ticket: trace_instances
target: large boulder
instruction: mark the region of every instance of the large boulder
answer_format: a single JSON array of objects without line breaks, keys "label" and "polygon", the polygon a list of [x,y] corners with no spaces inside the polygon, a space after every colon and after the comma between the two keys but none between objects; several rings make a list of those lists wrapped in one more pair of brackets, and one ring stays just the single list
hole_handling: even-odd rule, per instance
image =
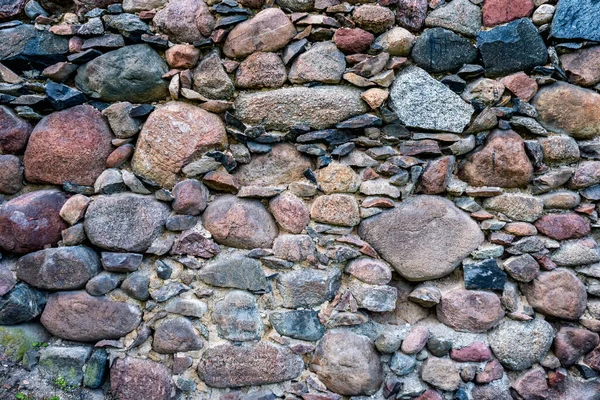
[{"label": "large boulder", "polygon": [[266,52],[274,52],[282,48],[296,35],[296,31],[292,23],[282,10],[275,8],[268,8],[259,12],[252,18],[235,26],[227,36],[223,49],[224,54],[228,57],[233,58],[243,58],[257,51]]},{"label": "large boulder", "polygon": [[114,301],[105,296],[98,297],[90,296],[86,291],[70,291],[68,292],[57,292],[49,295],[47,304],[42,314],[41,321],[45,328],[54,335],[62,339],[85,342],[91,342],[106,339],[117,339],[134,330],[140,324],[142,311],[136,306],[122,302]]},{"label": "large boulder", "polygon": [[147,359],[138,359],[130,357],[116,360],[110,371],[111,394],[119,399],[168,400],[172,398],[171,393],[174,388],[171,378],[171,373],[164,364]]},{"label": "large boulder", "polygon": [[67,247],[51,248],[28,254],[20,258],[17,263],[17,278],[37,288],[48,290],[67,290],[82,289],[91,278],[99,273],[101,269],[99,257],[94,250],[84,246],[71,246]]},{"label": "large boulder", "polygon": [[143,178],[170,189],[175,185],[178,174],[183,166],[199,158],[205,152],[212,150],[223,150],[227,145],[227,136],[224,125],[218,116],[193,105],[181,102],[171,102],[157,108],[148,118],[140,134],[132,161],[133,170]]},{"label": "large boulder", "polygon": [[443,84],[432,77],[424,70],[414,65],[403,70],[394,81],[390,93],[390,103],[402,123],[409,127],[448,132],[461,133],[470,120],[474,111],[473,107],[462,99]]},{"label": "large boulder", "polygon": [[483,242],[484,236],[477,224],[468,215],[456,208],[452,202],[442,198],[430,196],[416,196],[400,203],[398,207],[364,220],[359,226],[358,232],[361,237],[372,245],[383,258],[387,261],[406,279],[413,281],[422,281],[440,278],[451,273],[459,263]]},{"label": "large boulder", "polygon": [[495,130],[488,136],[485,146],[470,155],[460,170],[459,177],[474,186],[496,186],[509,188],[518,187],[525,187],[531,181],[533,173],[533,167],[525,151],[524,141],[517,133],[511,130]]},{"label": "large boulder", "polygon": [[286,143],[274,146],[270,152],[253,157],[250,163],[239,166],[234,175],[238,182],[243,186],[271,186],[286,185],[302,179],[304,171],[311,168],[312,164],[310,159],[298,151],[294,145]]},{"label": "large boulder", "polygon": [[270,248],[278,234],[278,228],[273,218],[260,201],[254,200],[240,199],[232,195],[224,195],[213,201],[204,212],[202,221],[205,228],[210,232],[217,243],[232,247],[248,249],[259,248]]},{"label": "large boulder", "polygon": [[55,246],[61,237],[61,231],[67,227],[66,222],[59,215],[60,210],[67,200],[65,194],[56,190],[41,190],[28,193],[15,198],[5,203],[0,206],[0,249],[15,253],[22,254],[40,250],[47,246]]},{"label": "large boulder", "polygon": [[10,108],[4,106],[0,106],[0,154],[12,154],[19,153],[25,148],[33,128],[30,123],[16,115]]},{"label": "large boulder", "polygon": [[28,181],[61,185],[66,182],[82,185],[92,186],[106,166],[106,161],[113,149],[111,142],[112,136],[109,126],[97,110],[87,105],[80,105],[75,107],[48,115],[37,124],[31,135],[24,157],[25,176]]},{"label": "large boulder", "polygon": [[85,213],[84,227],[90,242],[96,246],[113,251],[138,252],[145,252],[156,238],[162,234],[166,220],[170,212],[169,206],[154,199],[153,197],[127,193],[108,196],[99,196],[90,205]]},{"label": "large boulder", "polygon": [[192,43],[209,37],[215,25],[215,21],[206,3],[202,0],[170,0],[165,7],[156,14],[153,20],[154,24],[159,30],[168,35],[170,41],[175,42],[185,42]]},{"label": "large boulder", "polygon": [[562,82],[557,82],[540,89],[534,98],[532,103],[538,112],[538,121],[547,129],[553,132],[567,134],[577,139],[591,139],[600,135],[600,94],[588,89],[581,88],[577,86]]},{"label": "large boulder", "polygon": [[168,96],[168,82],[162,79],[162,75],[168,71],[168,66],[160,56],[149,46],[145,44],[141,44],[124,47],[104,54],[94,59],[78,69],[75,81],[77,87],[91,98],[107,101],[126,101],[144,103],[162,100]]},{"label": "large boulder", "polygon": [[361,98],[359,89],[345,86],[323,86],[314,88],[302,87],[292,87],[275,90],[250,93],[242,92],[235,101],[236,115],[247,124],[255,125],[264,124],[266,129],[287,130],[296,125],[305,124],[315,129],[323,129],[334,125],[351,117],[367,112],[368,108]]},{"label": "large boulder", "polygon": [[367,337],[347,331],[328,331],[319,343],[315,351],[310,367],[329,390],[339,394],[348,396],[371,395],[377,392],[383,381],[383,374],[380,359],[374,345]]},{"label": "large boulder", "polygon": [[304,363],[301,357],[291,352],[289,348],[274,344],[270,342],[260,341],[254,344],[237,346],[233,344],[222,344],[207,349],[203,354],[198,366],[198,372],[201,379],[210,387],[227,388],[261,385],[287,381],[298,377],[303,371]]}]

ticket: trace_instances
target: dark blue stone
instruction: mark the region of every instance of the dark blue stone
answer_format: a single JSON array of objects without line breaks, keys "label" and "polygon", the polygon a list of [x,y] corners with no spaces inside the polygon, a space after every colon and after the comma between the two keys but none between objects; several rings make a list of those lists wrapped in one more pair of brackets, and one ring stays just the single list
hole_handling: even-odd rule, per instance
[{"label": "dark blue stone", "polygon": [[596,41],[600,41],[600,1],[596,0],[560,0],[557,5],[552,23],[551,35],[556,38],[561,39],[584,39]]},{"label": "dark blue stone", "polygon": [[301,340],[315,341],[320,339],[325,334],[325,327],[320,323],[317,312],[312,310],[295,310],[293,311],[272,313],[269,317],[271,323],[277,332],[281,335]]},{"label": "dark blue stone", "polygon": [[507,277],[506,273],[500,269],[495,259],[488,259],[463,265],[465,285],[466,289],[479,290],[479,289],[496,290],[503,290]]}]

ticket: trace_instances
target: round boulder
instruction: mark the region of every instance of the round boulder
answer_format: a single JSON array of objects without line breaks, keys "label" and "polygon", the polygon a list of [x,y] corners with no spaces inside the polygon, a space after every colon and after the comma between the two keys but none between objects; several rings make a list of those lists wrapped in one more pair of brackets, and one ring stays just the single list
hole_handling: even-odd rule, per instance
[{"label": "round boulder", "polygon": [[377,392],[383,381],[383,374],[379,356],[374,346],[367,337],[347,331],[329,331],[323,336],[316,349],[310,367],[329,390],[345,396],[371,395]]},{"label": "round boulder", "polygon": [[145,252],[156,238],[162,234],[166,220],[170,213],[169,205],[156,201],[153,197],[127,193],[108,196],[99,196],[91,203],[86,212],[84,223],[84,228],[89,239],[95,246],[114,251],[137,252]]},{"label": "round boulder", "polygon": [[388,262],[406,279],[412,281],[423,281],[440,278],[451,273],[459,263],[483,242],[484,236],[477,223],[448,200],[432,196],[416,196],[402,202],[398,207],[362,221],[358,230],[359,236],[371,244],[383,258]]},{"label": "round boulder", "polygon": [[51,114],[41,120],[36,126],[31,135],[24,157],[25,177],[30,182],[47,183],[61,185],[66,181],[74,184],[91,186],[105,169],[107,159],[113,149],[111,144],[112,136],[109,126],[102,117],[100,112],[88,105],[81,105],[72,108]]},{"label": "round boulder", "polygon": [[523,290],[530,305],[537,311],[549,317],[570,320],[576,320],[580,318],[586,309],[587,303],[587,295],[586,288],[576,275],[569,270],[560,268],[555,270],[541,273],[538,277],[528,284],[523,286]]},{"label": "round boulder", "polygon": [[232,195],[225,195],[215,200],[208,206],[203,215],[203,225],[213,236],[217,243],[233,247],[246,249],[261,248],[270,248],[278,234],[278,228],[273,218],[260,201],[240,199]]}]

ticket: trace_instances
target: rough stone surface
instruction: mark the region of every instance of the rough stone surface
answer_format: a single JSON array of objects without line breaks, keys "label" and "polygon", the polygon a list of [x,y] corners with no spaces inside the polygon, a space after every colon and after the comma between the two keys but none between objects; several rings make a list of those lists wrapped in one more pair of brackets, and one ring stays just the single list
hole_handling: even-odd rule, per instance
[{"label": "rough stone surface", "polygon": [[442,28],[432,28],[426,30],[418,38],[415,43],[411,54],[414,61],[422,68],[433,73],[438,73],[457,70],[465,64],[472,63],[477,56],[477,50],[467,39],[463,38],[455,33]]},{"label": "rough stone surface", "polygon": [[133,170],[142,177],[167,188],[172,188],[176,182],[177,176],[183,166],[199,158],[201,154],[210,150],[222,150],[227,144],[227,138],[223,123],[216,115],[189,104],[181,102],[169,102],[152,113],[144,125],[132,161]]},{"label": "rough stone surface", "polygon": [[214,28],[215,21],[206,3],[202,0],[170,0],[163,9],[158,12],[153,20],[154,24],[163,32],[168,35],[170,40],[174,42],[186,42],[191,43],[209,36]]},{"label": "rough stone surface", "polygon": [[250,163],[240,166],[234,175],[238,182],[244,186],[272,186],[285,185],[301,179],[305,170],[311,168],[311,160],[299,152],[298,152],[294,146],[287,144],[281,144],[273,147],[270,152],[252,158]]},{"label": "rough stone surface", "polygon": [[541,318],[535,318],[530,321],[519,321],[507,319],[497,327],[489,332],[487,336],[490,346],[494,354],[503,365],[513,370],[520,371],[528,368],[535,363],[540,361],[544,358],[551,346],[554,334],[551,325]]},{"label": "rough stone surface", "polygon": [[400,120],[409,127],[460,133],[469,122],[474,109],[441,83],[438,82],[423,70],[417,67],[408,67],[396,78],[390,92],[390,101]]},{"label": "rough stone surface", "polygon": [[198,274],[198,279],[208,284],[215,286],[241,289],[253,292],[264,292],[268,291],[270,287],[267,281],[259,261],[237,254],[228,255],[223,254],[214,260],[201,269]]},{"label": "rough stone surface", "polygon": [[240,65],[236,72],[236,76],[235,83],[236,87],[246,89],[275,88],[281,87],[287,81],[287,75],[285,67],[280,57],[274,53],[264,52],[256,52],[247,57]]},{"label": "rough stone surface", "polygon": [[564,269],[555,269],[557,270],[542,273],[525,288],[525,292],[528,301],[535,310],[547,316],[568,320],[577,320],[584,313],[587,303],[587,295],[585,287],[582,283],[571,271]]},{"label": "rough stone surface", "polygon": [[376,392],[382,383],[383,377],[382,368],[375,349],[372,343],[367,337],[348,332],[328,332],[320,341],[310,366],[327,388],[343,395],[370,395]]},{"label": "rough stone surface", "polygon": [[549,214],[543,216],[535,222],[535,226],[539,232],[553,239],[560,240],[579,238],[585,236],[590,232],[590,226],[588,221],[577,214],[572,213],[568,214]]},{"label": "rough stone surface", "polygon": [[18,192],[23,188],[24,169],[19,157],[12,155],[0,155],[0,194],[14,194]]},{"label": "rough stone surface", "polygon": [[[483,235],[475,223],[448,201],[428,196],[419,196],[403,202],[396,208],[363,221],[359,227],[359,235],[373,246],[385,260],[389,262],[404,278],[414,281],[420,281],[439,278],[450,274],[460,261],[483,242]],[[438,243],[435,247],[429,246],[433,242]]]},{"label": "rough stone surface", "polygon": [[152,344],[153,348],[157,353],[166,354],[198,350],[202,348],[203,343],[200,337],[195,331],[194,327],[191,321],[186,318],[180,317],[174,319],[168,320],[160,323],[155,330],[153,343]]},{"label": "rough stone surface", "polygon": [[136,306],[121,302],[113,301],[106,297],[92,297],[84,291],[71,291],[69,292],[59,292],[49,295],[47,304],[41,318],[41,322],[50,333],[63,339],[76,341],[89,342],[105,339],[118,339],[135,329],[141,321],[141,310]]},{"label": "rough stone surface", "polygon": [[111,392],[118,398],[126,399],[129,398],[145,398],[149,400],[167,400],[171,397],[171,393],[173,386],[171,379],[171,373],[165,365],[151,360],[127,357],[123,359],[117,359],[110,372]]},{"label": "rough stone surface", "polygon": [[33,129],[30,123],[16,115],[10,108],[4,106],[0,106],[0,153],[5,154],[12,154],[21,152],[25,147],[32,130]]},{"label": "rough stone surface", "polygon": [[233,247],[250,249],[263,247],[270,248],[278,233],[278,229],[273,218],[262,204],[255,200],[238,199],[234,196],[225,195],[212,202],[204,212],[202,221],[205,227],[213,236],[218,243]]},{"label": "rough stone surface", "polygon": [[88,238],[94,245],[108,250],[117,251],[144,252],[149,248],[153,241],[161,235],[164,229],[164,225],[169,213],[168,207],[148,196],[132,194],[118,194],[110,196],[99,196],[88,208],[85,215],[84,227]]},{"label": "rough stone surface", "polygon": [[[168,66],[153,49],[146,44],[129,46],[103,54],[78,69],[77,76],[75,81],[78,88],[92,98],[107,101],[119,101],[142,102],[163,100],[167,95],[167,89],[168,83],[162,79],[162,75],[167,72]],[[142,62],[145,68],[137,68]]]},{"label": "rough stone surface", "polygon": [[321,129],[329,127],[356,115],[362,114],[367,111],[367,107],[360,97],[360,91],[354,88],[339,86],[325,86],[312,88],[300,87],[286,88],[269,91],[253,93],[243,93],[235,100],[236,113],[238,117],[248,124],[256,124],[263,123],[267,129],[279,129],[286,130],[296,125],[306,124],[315,129]]},{"label": "rough stone surface", "polygon": [[239,346],[224,344],[209,348],[204,352],[198,367],[199,376],[208,386],[224,388],[254,385],[261,385],[286,381],[293,379],[299,376],[303,369],[303,362],[301,357],[291,352],[288,348],[268,342],[261,341],[257,343]]},{"label": "rough stone surface", "polygon": [[492,26],[502,24],[517,19],[530,16],[534,8],[534,4],[532,0],[518,0],[514,1],[500,0],[486,0],[482,8],[483,22],[484,26]]},{"label": "rough stone surface", "polygon": [[321,82],[326,83],[339,83],[346,66],[346,62],[343,53],[340,52],[334,43],[328,42],[322,42],[316,44],[307,51],[297,57],[291,67],[289,74],[289,79],[291,83]]},{"label": "rough stone surface", "polygon": [[500,300],[496,295],[488,292],[463,290],[458,289],[450,292],[442,296],[442,302],[436,307],[438,319],[446,325],[458,331],[473,332],[484,332],[490,329],[499,323],[504,316],[504,312],[501,307]]},{"label": "rough stone surface", "polygon": [[580,1],[572,0],[561,0],[557,6],[551,32],[553,37],[561,39],[585,39],[595,41],[600,40],[600,30],[594,22],[600,15],[600,11],[593,0],[584,0]]},{"label": "rough stone surface", "polygon": [[526,186],[531,181],[533,173],[533,167],[525,151],[524,142],[518,134],[511,130],[495,130],[487,137],[485,145],[466,159],[459,176],[473,186],[496,186],[509,188]]},{"label": "rough stone surface", "polygon": [[38,123],[32,133],[24,157],[25,176],[28,181],[61,185],[66,182],[82,185],[92,185],[105,168],[106,161],[113,149],[111,143],[112,136],[109,126],[102,118],[101,113],[89,106],[82,105],[52,114]]},{"label": "rough stone surface", "polygon": [[20,196],[0,205],[0,248],[6,251],[22,254],[40,250],[45,247],[56,245],[60,237],[61,231],[66,228],[66,224],[60,217],[59,212],[66,200],[66,196],[61,192],[53,190],[34,191]]}]

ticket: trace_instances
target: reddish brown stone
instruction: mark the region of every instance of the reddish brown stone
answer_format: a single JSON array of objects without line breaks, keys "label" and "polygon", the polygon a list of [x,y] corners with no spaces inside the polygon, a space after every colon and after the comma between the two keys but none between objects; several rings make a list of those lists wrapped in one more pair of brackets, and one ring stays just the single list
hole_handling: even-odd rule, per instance
[{"label": "reddish brown stone", "polygon": [[524,400],[531,400],[546,399],[548,396],[548,386],[544,369],[540,367],[538,367],[524,373],[512,384],[513,388],[519,393]]},{"label": "reddish brown stone", "polygon": [[356,53],[366,53],[375,39],[373,34],[362,29],[358,28],[348,29],[350,28],[341,28],[336,30],[334,35],[333,40],[336,45],[342,52],[351,54]]},{"label": "reddish brown stone", "polygon": [[587,303],[587,296],[586,289],[582,282],[570,271],[566,269],[559,268],[553,271],[541,273],[537,278],[530,283],[523,286],[523,290],[531,306],[537,311],[547,316],[552,317],[569,320],[577,320],[584,313]]},{"label": "reddish brown stone", "polygon": [[23,254],[43,249],[44,247],[56,245],[61,236],[61,231],[68,226],[60,217],[59,212],[66,200],[66,196],[61,192],[53,190],[41,190],[22,195],[0,206],[0,248],[13,253]]},{"label": "reddish brown stone", "polygon": [[121,166],[126,163],[134,152],[134,146],[131,144],[125,144],[125,145],[117,147],[108,157],[106,161],[106,168],[117,168]]},{"label": "reddish brown stone", "polygon": [[247,89],[274,88],[280,87],[287,81],[287,74],[285,66],[279,56],[275,53],[256,52],[247,57],[244,61],[241,62],[236,73],[235,85],[240,88]]},{"label": "reddish brown stone", "polygon": [[391,199],[382,197],[370,197],[362,201],[361,206],[361,207],[365,208],[369,208],[374,207],[387,209],[385,208],[394,208],[395,206],[394,202]]},{"label": "reddish brown stone", "polygon": [[443,295],[442,300],[437,306],[437,316],[440,321],[446,325],[458,331],[475,332],[484,332],[490,329],[499,323],[504,318],[504,312],[502,309],[500,300],[497,295],[488,292],[457,289]]},{"label": "reddish brown stone", "polygon": [[178,183],[174,188],[172,192],[174,199],[172,206],[173,210],[179,214],[190,215],[199,215],[207,206],[209,191],[201,182],[193,179],[189,179]]},{"label": "reddish brown stone", "polygon": [[489,136],[484,147],[469,156],[459,172],[459,177],[474,186],[496,186],[509,188],[524,187],[530,182],[533,172],[533,167],[527,156],[522,138],[515,132],[511,130],[495,130]]},{"label": "reddish brown stone", "polygon": [[535,222],[536,227],[539,232],[553,239],[560,240],[579,238],[587,235],[590,231],[590,224],[586,219],[575,213],[570,213],[566,214],[552,214],[544,215]]},{"label": "reddish brown stone", "polygon": [[562,55],[560,59],[562,66],[568,77],[570,83],[582,86],[592,86],[599,82],[600,82],[600,46],[595,46],[593,47],[585,48],[571,53]]},{"label": "reddish brown stone", "polygon": [[25,147],[33,128],[28,122],[18,116],[10,109],[4,106],[0,106],[0,153],[7,154],[13,154],[21,152]]},{"label": "reddish brown stone", "polygon": [[493,359],[487,363],[483,371],[477,374],[475,380],[476,383],[488,383],[502,378],[504,373],[504,369],[501,363],[497,359]]},{"label": "reddish brown stone", "polygon": [[553,345],[554,347],[554,353],[558,358],[563,366],[568,367],[574,365],[579,359],[579,358],[593,350],[600,342],[599,334],[584,329],[572,327],[563,327],[556,333]]},{"label": "reddish brown stone", "polygon": [[506,88],[520,99],[527,102],[537,93],[538,87],[537,83],[535,79],[531,78],[523,72],[517,72],[517,73],[504,77],[500,81]]},{"label": "reddish brown stone", "polygon": [[482,10],[483,24],[486,26],[492,26],[512,21],[521,18],[529,16],[532,12],[534,8],[534,3],[530,0],[485,0]]},{"label": "reddish brown stone", "polygon": [[115,398],[124,400],[129,399],[162,400],[166,400],[170,399],[173,386],[171,378],[171,374],[164,364],[152,361],[148,359],[144,360],[130,357],[123,359],[117,359],[111,369],[110,373],[111,393]]},{"label": "reddish brown stone", "polygon": [[445,192],[448,180],[452,174],[455,160],[453,156],[446,156],[439,159],[431,161],[424,170],[419,185],[419,192],[426,194],[440,194]]},{"label": "reddish brown stone", "polygon": [[97,110],[88,105],[82,105],[51,114],[42,119],[36,126],[31,135],[24,157],[25,176],[28,181],[61,185],[66,181],[80,185],[93,185],[97,177],[104,171],[107,159],[113,149],[111,143],[112,135],[108,125]]},{"label": "reddish brown stone", "polygon": [[289,192],[285,192],[271,200],[269,204],[269,208],[275,219],[281,228],[292,233],[301,233],[303,229],[307,226],[310,220],[310,215],[309,210],[305,203],[300,198]]},{"label": "reddish brown stone", "polygon": [[396,9],[396,21],[400,26],[412,31],[420,31],[424,23],[427,13],[428,4],[427,0],[397,0],[398,5]]},{"label": "reddish brown stone", "polygon": [[507,232],[516,236],[533,236],[537,234],[537,230],[534,225],[526,222],[512,222],[505,225],[504,230]]},{"label": "reddish brown stone", "polygon": [[187,230],[178,236],[171,250],[171,254],[180,255],[189,255],[209,259],[219,254],[220,252],[220,246],[206,236],[203,232],[199,232],[194,229]]},{"label": "reddish brown stone", "polygon": [[7,19],[10,19],[18,15],[23,11],[26,1],[27,0],[0,0],[0,21]]},{"label": "reddish brown stone", "polygon": [[0,155],[0,194],[12,194],[16,193],[23,188],[23,167],[19,158],[13,155]]},{"label": "reddish brown stone", "polygon": [[413,399],[416,400],[443,400],[441,394],[437,391],[433,389],[428,389],[419,396]]},{"label": "reddish brown stone", "polygon": [[203,178],[203,182],[210,188],[219,191],[223,191],[228,192],[235,193],[241,188],[236,178],[223,169],[221,170],[212,171],[206,174]]},{"label": "reddish brown stone", "polygon": [[204,39],[210,36],[215,24],[214,18],[210,12],[208,7],[203,0],[172,0],[167,3],[167,6],[158,12],[153,20],[154,24],[159,30],[168,35],[171,42],[183,42],[192,43],[195,41]]},{"label": "reddish brown stone", "polygon": [[292,23],[282,10],[275,8],[268,8],[259,12],[252,18],[237,25],[227,36],[223,49],[224,54],[228,57],[233,58],[242,58],[258,51],[269,52],[273,52],[282,48],[296,35],[296,31]]},{"label": "reddish brown stone", "polygon": [[278,234],[278,229],[272,217],[259,201],[253,200],[239,199],[231,195],[226,195],[220,197],[212,202],[205,211],[203,215],[203,224],[217,242],[221,244],[233,247],[249,249],[258,248],[270,248],[275,238]]},{"label": "reddish brown stone", "polygon": [[406,354],[415,354],[419,352],[423,349],[429,338],[429,332],[428,328],[416,326],[417,327],[412,327],[405,339],[403,341],[401,347],[401,351]]},{"label": "reddish brown stone", "polygon": [[196,48],[192,45],[182,44],[178,44],[171,47],[165,51],[165,57],[169,67],[174,68],[186,69],[193,68],[197,63],[199,59],[200,54],[200,50]]},{"label": "reddish brown stone", "polygon": [[477,341],[470,345],[459,349],[452,349],[449,354],[452,359],[459,362],[481,362],[486,361],[491,359],[492,355],[491,351],[487,345],[481,342]]}]

